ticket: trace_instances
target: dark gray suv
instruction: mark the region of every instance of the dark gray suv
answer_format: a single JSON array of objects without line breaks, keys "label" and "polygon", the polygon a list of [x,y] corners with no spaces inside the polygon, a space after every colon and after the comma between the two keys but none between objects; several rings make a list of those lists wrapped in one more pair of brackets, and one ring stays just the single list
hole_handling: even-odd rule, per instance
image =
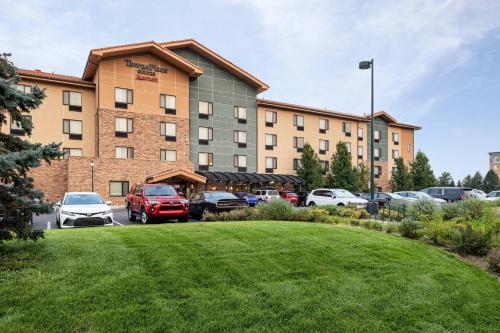
[{"label": "dark gray suv", "polygon": [[423,189],[420,191],[427,193],[433,197],[443,199],[449,202],[454,202],[462,200],[468,197],[473,197],[473,188],[455,187],[431,187],[429,188]]}]

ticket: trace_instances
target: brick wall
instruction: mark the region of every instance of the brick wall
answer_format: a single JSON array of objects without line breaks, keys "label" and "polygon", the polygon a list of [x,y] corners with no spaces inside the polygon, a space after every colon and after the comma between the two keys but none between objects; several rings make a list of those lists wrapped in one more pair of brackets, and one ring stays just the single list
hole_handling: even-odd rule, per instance
[{"label": "brick wall", "polygon": [[68,183],[68,160],[57,160],[59,161],[54,161],[50,164],[43,162],[40,167],[32,169],[28,175],[34,179],[34,187],[44,192],[46,201],[56,202],[62,198],[63,194],[67,191]]}]

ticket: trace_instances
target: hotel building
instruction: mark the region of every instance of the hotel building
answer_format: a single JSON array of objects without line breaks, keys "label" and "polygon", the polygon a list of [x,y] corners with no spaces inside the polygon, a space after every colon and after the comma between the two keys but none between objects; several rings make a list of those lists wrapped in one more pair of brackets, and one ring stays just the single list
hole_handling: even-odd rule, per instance
[{"label": "hotel building", "polygon": [[[90,50],[82,77],[75,77],[33,70],[17,69],[21,79],[18,89],[28,92],[34,84],[45,90],[47,96],[40,107],[30,114],[34,125],[32,136],[28,138],[17,124],[9,121],[0,127],[1,131],[25,137],[29,141],[42,143],[61,142],[66,158],[33,170],[31,174],[37,187],[43,190],[48,200],[58,200],[65,191],[88,191],[93,189],[116,204],[122,204],[130,185],[149,181],[170,183],[187,195],[202,189],[216,189],[249,191],[263,186],[272,186],[278,189],[300,187],[302,180],[295,174],[303,145],[309,142],[321,158],[326,171],[338,141],[346,142],[351,152],[354,165],[370,160],[368,143],[370,118],[362,116],[261,99],[256,95],[268,89],[268,85],[195,40],[188,39],[164,43],[146,42]],[[375,116],[375,164],[377,188],[386,190],[395,158],[401,156],[407,164],[414,159],[414,133],[419,127],[400,123],[386,112],[378,112]]]}]

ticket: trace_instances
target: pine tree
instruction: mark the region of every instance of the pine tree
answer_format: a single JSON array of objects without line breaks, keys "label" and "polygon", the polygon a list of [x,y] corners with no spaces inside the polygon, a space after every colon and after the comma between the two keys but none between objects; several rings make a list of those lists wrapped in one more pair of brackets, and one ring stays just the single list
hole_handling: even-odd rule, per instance
[{"label": "pine tree", "polygon": [[352,162],[352,158],[347,148],[347,145],[343,142],[339,142],[336,146],[336,152],[332,156],[330,172],[327,179],[327,185],[331,188],[340,188],[345,189],[351,191],[356,191],[358,182],[357,170],[353,167]]},{"label": "pine tree", "polygon": [[461,181],[459,179],[456,185],[458,187],[462,187],[463,186]]},{"label": "pine tree", "polygon": [[313,149],[309,143],[305,143],[304,146],[300,162],[297,168],[297,173],[305,182],[305,189],[308,191],[315,189],[319,187],[322,187],[324,182],[322,174],[323,172],[323,168],[320,159]]},{"label": "pine tree", "polygon": [[489,170],[485,176],[482,185],[482,190],[487,193],[488,193],[495,190],[500,190],[500,180],[498,176],[493,170]]},{"label": "pine tree", "polygon": [[[51,204],[42,202],[43,198],[43,193],[33,187],[33,179],[27,176],[30,169],[40,166],[41,161],[49,162],[62,156],[58,144],[43,145],[35,143],[31,143],[9,134],[0,133],[0,216],[0,242],[15,238],[26,240],[29,239],[36,240],[44,234],[40,231],[34,231],[31,227],[31,219],[33,212],[38,214],[49,212],[52,208]],[[8,59],[5,53],[0,58],[0,126],[7,124],[8,116],[22,128],[28,136],[32,133],[32,123],[30,118],[23,117],[40,106],[45,96],[45,92],[36,86],[28,93],[17,91],[16,86],[20,81],[13,64]]]},{"label": "pine tree", "polygon": [[424,152],[418,151],[416,155],[415,159],[410,165],[414,188],[416,190],[420,190],[424,188],[431,187],[436,185],[436,179],[434,175],[428,159]]},{"label": "pine tree", "polygon": [[465,187],[471,187],[472,183],[472,177],[471,175],[467,175],[463,180],[462,182],[462,186]]},{"label": "pine tree", "polygon": [[454,182],[452,177],[450,173],[445,171],[441,175],[438,179],[438,186],[449,187],[454,186]]},{"label": "pine tree", "polygon": [[483,183],[483,179],[482,175],[478,170],[471,179],[470,186],[470,187],[475,189],[479,189],[481,188]]},{"label": "pine tree", "polygon": [[413,186],[412,177],[408,170],[407,166],[404,163],[403,159],[400,157],[395,160],[396,166],[394,170],[392,171],[391,176],[390,185],[393,192],[400,191],[405,191],[412,190]]}]

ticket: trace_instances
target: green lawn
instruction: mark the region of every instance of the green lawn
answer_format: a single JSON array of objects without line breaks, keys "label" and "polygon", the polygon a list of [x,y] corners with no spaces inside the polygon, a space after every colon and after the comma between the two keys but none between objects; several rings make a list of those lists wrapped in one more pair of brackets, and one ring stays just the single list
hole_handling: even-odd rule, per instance
[{"label": "green lawn", "polygon": [[0,332],[228,332],[239,331],[262,332],[386,332],[500,332],[500,283],[486,273],[438,249],[417,241],[352,227],[292,222],[224,222],[220,223],[193,223],[49,231],[41,242],[24,244],[12,243],[0,253]]}]

